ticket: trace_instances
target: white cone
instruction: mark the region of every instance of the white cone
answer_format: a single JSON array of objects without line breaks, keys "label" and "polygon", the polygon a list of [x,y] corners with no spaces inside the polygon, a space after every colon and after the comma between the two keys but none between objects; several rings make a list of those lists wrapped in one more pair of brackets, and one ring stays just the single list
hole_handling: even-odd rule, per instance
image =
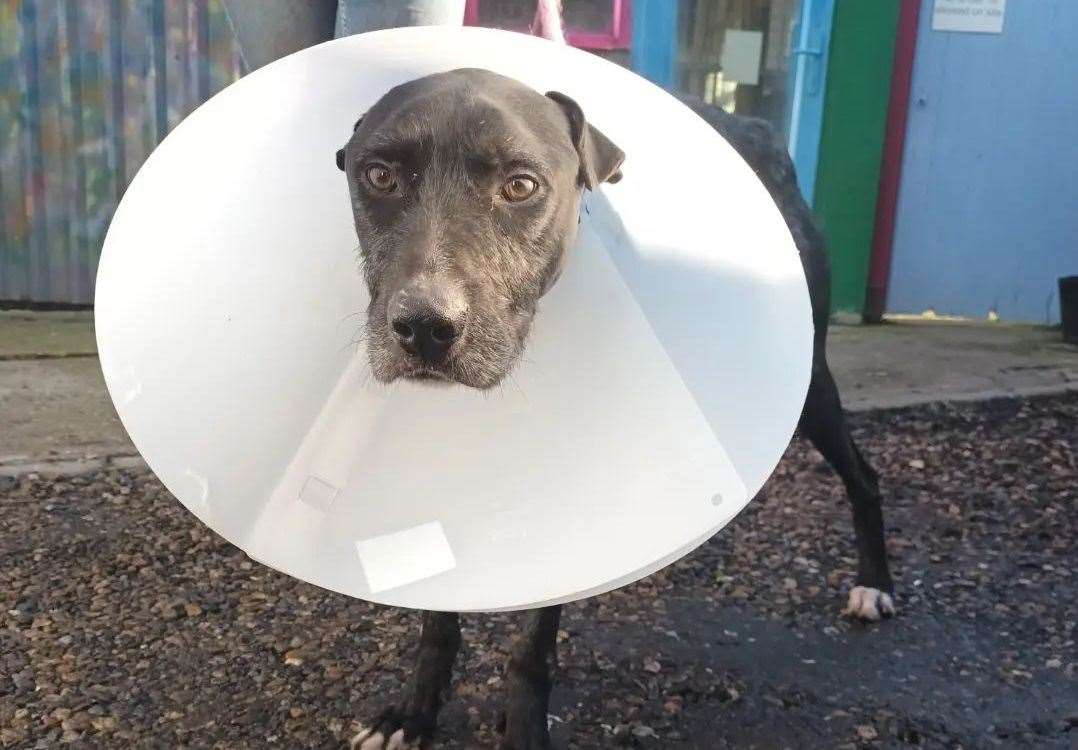
[{"label": "white cone", "polygon": [[[575,599],[626,584],[684,555],[727,523],[763,484],[785,449],[798,419],[809,379],[812,329],[805,279],[790,234],[764,187],[725,141],[676,100],[632,73],[587,53],[510,32],[427,27],[377,32],[329,42],[268,65],[226,89],[185,120],[154,152],[133,181],[110,227],[99,271],[95,312],[104,377],[126,429],[161,481],[203,522],[265,564],[328,589],[386,604],[457,611],[525,608]],[[361,281],[346,185],[333,160],[356,118],[396,83],[458,67],[484,67],[516,78],[540,91],[559,89],[579,101],[588,119],[628,154],[622,182],[586,196],[581,237],[560,280],[542,301],[522,364],[493,392],[373,382],[359,338],[368,296]]]}]

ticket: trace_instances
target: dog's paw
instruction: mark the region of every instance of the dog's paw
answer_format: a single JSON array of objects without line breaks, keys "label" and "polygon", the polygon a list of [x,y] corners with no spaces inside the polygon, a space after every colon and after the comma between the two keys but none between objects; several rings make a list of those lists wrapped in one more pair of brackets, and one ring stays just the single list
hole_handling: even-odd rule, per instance
[{"label": "dog's paw", "polygon": [[351,740],[349,746],[353,750],[418,750],[426,745],[432,732],[425,728],[425,723],[415,719],[409,719],[394,708],[386,711],[368,727],[361,725],[360,730]]},{"label": "dog's paw", "polygon": [[548,750],[552,747],[549,732],[550,719],[544,712],[528,711],[522,714],[511,718],[504,711],[500,716],[498,722],[498,729],[502,736],[498,745],[498,750]]},{"label": "dog's paw", "polygon": [[842,612],[844,616],[859,620],[875,622],[887,617],[892,617],[896,613],[893,597],[889,594],[872,587],[862,586],[856,586],[850,592],[846,607]]},{"label": "dog's paw", "polygon": [[387,730],[375,728],[367,729],[362,727],[360,732],[353,737],[349,747],[353,750],[418,750],[422,745],[422,740],[418,738],[411,741],[405,738],[405,730],[401,728],[387,735]]}]

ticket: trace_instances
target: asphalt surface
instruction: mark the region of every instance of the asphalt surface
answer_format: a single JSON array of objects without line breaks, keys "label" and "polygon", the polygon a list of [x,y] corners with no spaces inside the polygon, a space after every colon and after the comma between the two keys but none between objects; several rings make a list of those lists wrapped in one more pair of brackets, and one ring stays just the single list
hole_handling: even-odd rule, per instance
[{"label": "asphalt surface", "polygon": [[[797,748],[802,747],[1078,748],[1078,575],[1074,570],[1078,545],[1078,393],[1058,396],[856,414],[856,437],[883,476],[889,543],[898,585],[898,617],[875,626],[850,623],[838,616],[853,578],[852,531],[841,486],[814,450],[797,440],[764,491],[730,526],[690,556],[633,586],[566,607],[551,720],[557,747]],[[0,746],[51,747],[67,742],[86,747],[339,747],[362,721],[396,698],[415,644],[417,615],[342,597],[268,570],[200,525],[146,472],[112,470],[77,477],[0,479]],[[517,615],[466,616],[465,645],[438,742],[443,747],[492,747],[505,652]]]}]

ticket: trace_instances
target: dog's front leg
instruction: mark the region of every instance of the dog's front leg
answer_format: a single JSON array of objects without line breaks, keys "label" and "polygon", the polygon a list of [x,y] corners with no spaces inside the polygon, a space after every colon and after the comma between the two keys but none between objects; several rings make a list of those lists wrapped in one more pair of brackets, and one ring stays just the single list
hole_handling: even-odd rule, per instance
[{"label": "dog's front leg", "polygon": [[387,709],[369,727],[362,730],[351,740],[351,746],[360,750],[403,750],[420,747],[432,737],[436,727],[437,717],[452,676],[452,670],[461,640],[458,614],[454,613],[427,611],[424,615],[416,666],[406,687],[403,701],[397,706]]},{"label": "dog's front leg", "polygon": [[504,735],[499,750],[534,750],[550,747],[548,728],[548,706],[552,683],[551,673],[556,665],[556,646],[561,610],[561,605],[541,609],[528,613],[528,621],[523,631],[512,643],[507,672],[507,688]]}]

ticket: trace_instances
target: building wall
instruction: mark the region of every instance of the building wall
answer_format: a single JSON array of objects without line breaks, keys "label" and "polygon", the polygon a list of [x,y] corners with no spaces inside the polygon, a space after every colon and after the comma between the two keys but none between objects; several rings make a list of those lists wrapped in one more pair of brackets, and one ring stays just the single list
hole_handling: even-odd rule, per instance
[{"label": "building wall", "polygon": [[1073,0],[1012,0],[1007,3],[1002,34],[981,34],[932,31],[932,0],[926,0],[920,18],[898,208],[888,306],[890,312],[919,313],[925,310],[983,318],[993,311],[1002,319],[1053,323],[1059,320],[1057,277],[1078,272],[1078,54],[1078,3]]},{"label": "building wall", "polygon": [[99,253],[110,218],[130,179],[162,137],[200,103],[240,75],[238,51],[219,0],[0,0],[0,306],[29,304],[82,305],[91,303]]},{"label": "building wall", "polygon": [[860,313],[863,306],[875,219],[876,202],[889,97],[898,16],[899,0],[836,0],[829,55],[827,86],[813,206],[821,222],[828,241],[832,268],[832,310]]}]

